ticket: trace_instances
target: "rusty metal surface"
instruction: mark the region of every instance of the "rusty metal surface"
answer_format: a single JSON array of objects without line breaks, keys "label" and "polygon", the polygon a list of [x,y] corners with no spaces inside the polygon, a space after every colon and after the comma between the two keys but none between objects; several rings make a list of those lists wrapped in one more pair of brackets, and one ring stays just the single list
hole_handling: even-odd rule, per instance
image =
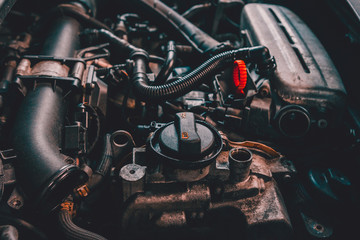
[{"label": "rusty metal surface", "polygon": [[273,239],[292,239],[293,235],[292,226],[281,195],[274,181],[270,181],[265,184],[264,192],[255,196],[242,199],[235,201],[231,201],[212,203],[210,210],[211,211],[218,209],[223,209],[226,207],[232,207],[238,209],[245,215],[249,239],[269,239],[269,235]]},{"label": "rusty metal surface", "polygon": [[177,211],[175,212],[171,212],[167,213],[167,212],[161,214],[161,216],[155,221],[155,225],[158,227],[163,228],[168,228],[181,227],[185,226],[187,221],[186,219],[186,215],[184,211]]},{"label": "rusty metal surface", "polygon": [[210,165],[200,169],[177,169],[171,168],[164,166],[163,171],[163,173],[166,178],[175,180],[181,182],[192,182],[201,180],[209,174],[210,166]]},{"label": "rusty metal surface", "polygon": [[41,61],[33,66],[32,71],[32,75],[41,75],[48,76],[63,77],[67,77],[68,75],[69,69],[70,68],[65,65],[59,62],[55,61]]},{"label": "rusty metal surface", "polygon": [[[252,151],[252,161],[248,177],[238,181],[233,181],[230,174],[229,151],[222,151],[214,163],[210,165],[207,175],[195,183],[182,183],[168,177],[166,170],[160,163],[147,166],[145,176],[140,179],[144,185],[141,193],[138,189],[132,188],[132,194],[129,188],[133,184],[124,179],[123,183],[124,193],[128,198],[122,218],[122,229],[141,229],[145,217],[152,228],[166,229],[167,228],[204,227],[204,222],[219,220],[226,216],[228,210],[235,216],[233,220],[239,223],[237,227],[246,233],[250,239],[267,239],[270,235],[276,237],[273,239],[291,239],[293,233],[291,223],[282,197],[274,177],[294,174],[296,170],[288,161],[279,154],[268,154],[266,149],[258,149],[255,144],[252,148],[246,148]],[[151,162],[145,151],[137,150],[139,154],[132,160],[136,163],[142,164]],[[202,224],[193,226],[194,219]],[[171,171],[179,171],[177,168]]]},{"label": "rusty metal surface", "polygon": [[131,228],[137,225],[138,219],[143,219],[145,214],[145,216],[157,213],[167,212],[184,211],[195,211],[200,209],[204,210],[208,208],[210,203],[210,191],[207,185],[200,184],[196,184],[188,187],[184,192],[170,193],[154,193],[150,192],[140,193],[134,195],[128,200],[127,205],[124,212],[122,216],[122,225],[123,229]]}]

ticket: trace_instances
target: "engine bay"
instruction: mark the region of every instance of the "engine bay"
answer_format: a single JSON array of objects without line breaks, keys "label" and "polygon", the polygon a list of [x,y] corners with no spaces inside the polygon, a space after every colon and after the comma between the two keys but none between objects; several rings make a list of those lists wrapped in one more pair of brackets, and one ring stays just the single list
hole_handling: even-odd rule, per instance
[{"label": "engine bay", "polygon": [[359,10],[352,1],[323,0],[319,2],[282,0],[213,0],[181,1],[173,0],[99,1],[95,0],[51,1],[5,0],[0,5],[0,239],[277,239],[350,239],[357,235],[356,218],[360,212],[360,197],[358,171],[360,164],[360,116],[356,58],[360,53],[360,27]]}]

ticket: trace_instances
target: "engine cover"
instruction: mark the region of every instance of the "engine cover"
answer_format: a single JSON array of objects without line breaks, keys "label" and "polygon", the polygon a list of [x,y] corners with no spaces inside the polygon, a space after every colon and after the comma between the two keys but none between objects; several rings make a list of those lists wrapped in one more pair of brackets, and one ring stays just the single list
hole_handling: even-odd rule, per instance
[{"label": "engine cover", "polygon": [[303,111],[302,117],[305,122],[308,115],[311,123],[316,123],[318,127],[325,128],[329,126],[333,126],[340,120],[345,104],[346,92],[341,79],[332,61],[321,43],[303,21],[290,10],[281,6],[265,4],[247,4],[243,10],[241,20],[241,28],[246,36],[249,45],[266,45],[276,60],[277,66],[274,76],[270,78],[273,110],[271,116],[276,125],[281,128],[282,114],[281,108],[287,105],[295,106],[295,110],[289,114],[298,114],[298,111]]}]

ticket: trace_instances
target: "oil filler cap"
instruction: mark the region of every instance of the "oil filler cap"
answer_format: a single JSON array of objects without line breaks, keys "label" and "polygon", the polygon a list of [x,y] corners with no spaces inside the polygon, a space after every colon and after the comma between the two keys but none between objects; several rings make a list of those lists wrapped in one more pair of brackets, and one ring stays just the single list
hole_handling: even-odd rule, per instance
[{"label": "oil filler cap", "polygon": [[150,140],[149,145],[151,151],[166,164],[170,164],[176,167],[188,169],[201,168],[210,164],[220,152],[222,147],[222,142],[221,137],[215,128],[203,121],[195,120],[194,114],[190,112],[184,112],[180,113],[177,113],[175,121],[170,123],[159,129],[153,134]]}]

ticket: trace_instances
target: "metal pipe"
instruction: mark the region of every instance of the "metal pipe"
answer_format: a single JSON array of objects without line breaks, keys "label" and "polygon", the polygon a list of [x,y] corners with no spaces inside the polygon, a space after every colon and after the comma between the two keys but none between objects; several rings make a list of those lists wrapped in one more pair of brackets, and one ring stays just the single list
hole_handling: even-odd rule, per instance
[{"label": "metal pipe", "polygon": [[247,180],[249,176],[250,172],[250,168],[252,161],[253,156],[250,150],[246,148],[234,148],[230,150],[229,155],[230,178],[233,182],[241,182]]}]

